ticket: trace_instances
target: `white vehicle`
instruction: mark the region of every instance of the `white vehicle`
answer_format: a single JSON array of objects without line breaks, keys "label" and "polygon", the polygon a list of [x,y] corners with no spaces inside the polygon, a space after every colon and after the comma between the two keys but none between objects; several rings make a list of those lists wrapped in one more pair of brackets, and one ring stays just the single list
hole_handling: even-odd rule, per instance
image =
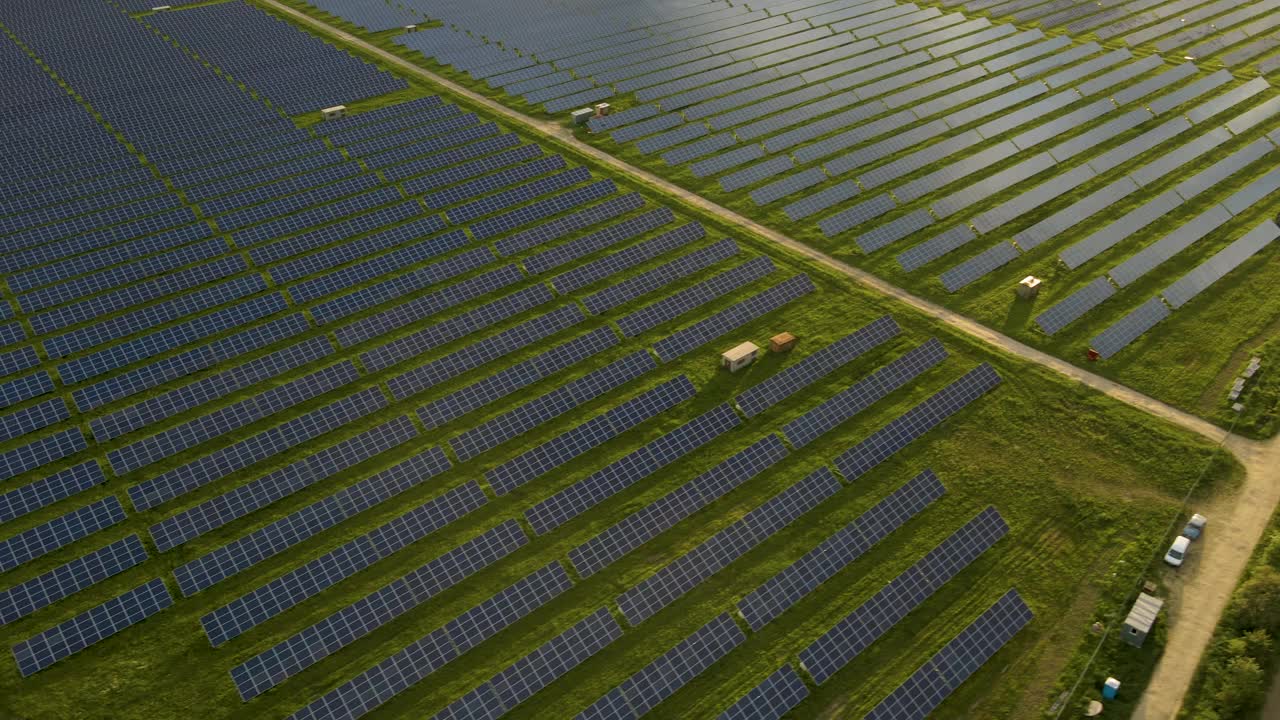
[{"label": "white vehicle", "polygon": [[1164,557],[1164,561],[1169,565],[1175,567],[1180,567],[1184,562],[1191,540],[1191,539],[1185,536],[1179,536],[1173,543]]}]

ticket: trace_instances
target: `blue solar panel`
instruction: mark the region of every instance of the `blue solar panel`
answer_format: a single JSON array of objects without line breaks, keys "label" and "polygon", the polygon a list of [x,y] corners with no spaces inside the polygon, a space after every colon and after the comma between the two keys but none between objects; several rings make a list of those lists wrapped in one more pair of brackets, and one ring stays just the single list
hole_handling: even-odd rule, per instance
[{"label": "blue solar panel", "polygon": [[841,489],[841,484],[825,466],[774,496],[733,524],[719,532],[642,582],[618,597],[617,602],[623,614],[631,625],[638,625],[764,541],[774,533],[793,522]]},{"label": "blue solar panel", "polygon": [[105,482],[105,478],[98,464],[92,460],[75,466],[45,478],[0,494],[0,523],[6,522],[30,513]]},{"label": "blue solar panel", "polygon": [[[409,441],[417,436],[414,426],[405,416],[386,422],[318,452],[194,506],[151,526],[150,533],[158,550],[164,552],[324,480],[331,478],[359,463]],[[451,466],[438,448],[432,448],[417,456],[432,472],[423,474],[422,480]],[[347,502],[327,504],[340,506],[341,510],[332,510],[329,520],[315,524],[316,533],[322,526],[334,524],[356,511],[356,506],[368,503],[347,498]],[[374,488],[373,496],[384,499],[388,493],[401,489],[389,482]],[[346,496],[361,492],[364,483],[357,483]]]},{"label": "blue solar panel", "polygon": [[746,262],[619,318],[617,323],[624,336],[633,337],[669,321],[673,320],[717,299],[738,290],[771,274],[777,268],[768,256],[759,256]]},{"label": "blue solar panel", "polygon": [[799,653],[800,660],[817,683],[824,683],[961,571],[1008,532],[1008,525],[994,508],[989,507],[889,583],[880,591],[839,622],[833,628]]},{"label": "blue solar panel", "polygon": [[[647,352],[637,351],[561,386],[553,391],[467,430],[448,442],[459,460],[468,460],[492,448],[554,419],[654,369],[656,364]],[[616,340],[611,331],[610,336]]]},{"label": "blue solar panel", "polygon": [[804,683],[789,665],[785,665],[738,700],[727,710],[719,716],[719,720],[778,720],[808,696],[809,692]]},{"label": "blue solar panel", "polygon": [[632,452],[526,511],[525,515],[536,534],[544,534],[580,515],[591,508],[697,449],[740,424],[739,418],[727,404],[721,404]]},{"label": "blue solar panel", "polygon": [[485,476],[497,495],[504,495],[620,434],[692,397],[697,392],[687,377],[681,375],[635,397],[486,472]]},{"label": "blue solar panel", "polygon": [[387,399],[375,386],[337,400],[319,408],[179,466],[128,489],[130,499],[138,510],[149,509],[248,467],[386,407]]},{"label": "blue solar panel", "polygon": [[1016,590],[1010,590],[936,654],[872,710],[867,716],[868,720],[922,720],[929,715],[956,689],[983,666],[995,653],[1032,620],[1033,614]]},{"label": "blue solar panel", "polygon": [[231,674],[242,699],[246,702],[427,601],[436,595],[524,546],[529,541],[515,521],[509,520],[445,553],[357,601],[329,615],[232,669]]},{"label": "blue solar panel", "polygon": [[165,382],[208,368],[218,363],[297,335],[310,328],[307,320],[299,313],[294,313],[173,356],[150,363],[74,391],[73,396],[80,411],[86,411],[132,395]]},{"label": "blue solar panel", "polygon": [[20,673],[27,677],[48,667],[59,661],[133,625],[171,605],[173,600],[162,580],[154,579],[147,583],[14,646],[13,651]]},{"label": "blue solar panel", "polygon": [[130,535],[125,538],[64,564],[23,583],[0,592],[0,626],[13,622],[143,562],[148,556],[137,535]]},{"label": "blue solar panel", "polygon": [[343,580],[485,504],[486,498],[475,483],[469,483],[423,504],[371,531],[353,539],[326,554],[312,560],[203,616],[201,623],[212,645],[216,647]]},{"label": "blue solar panel", "polygon": [[561,565],[554,561],[501,591],[352,679],[340,685],[290,716],[290,720],[323,720],[334,717],[358,717],[378,707],[402,690],[411,686],[570,588],[572,583]]},{"label": "blue solar panel", "polygon": [[753,417],[821,379],[832,372],[900,334],[902,328],[889,316],[884,316],[811,354],[737,396],[734,401],[747,417]]},{"label": "blue solar panel", "polygon": [[654,348],[663,362],[675,359],[747,323],[784,306],[790,302],[814,291],[816,287],[806,274],[793,277],[694,324],[684,328],[655,343]]},{"label": "blue solar panel", "polygon": [[0,572],[6,572],[25,563],[66,546],[97,531],[124,521],[125,513],[117,498],[112,494],[103,499],[68,513],[0,542]]},{"label": "blue solar panel", "polygon": [[[285,551],[360,512],[436,476],[446,468],[439,448],[430,448],[327,497],[303,507],[230,543],[176,568],[174,574],[184,595],[189,596]],[[347,449],[336,446],[330,451],[311,456],[315,461],[314,466],[304,461],[267,476],[206,505],[211,511],[231,507],[231,517],[249,512],[312,483],[324,480],[330,471],[340,473],[344,467],[325,467],[330,457]],[[369,452],[377,453],[379,447],[390,447],[400,440],[386,430],[409,426],[408,419],[401,417],[383,426],[378,426],[353,438],[353,442],[381,443]],[[300,469],[306,475],[296,484],[290,484],[288,472],[293,469]],[[254,504],[239,512],[229,502],[243,500]],[[182,535],[168,535],[163,532],[155,533],[171,542],[182,541]],[[390,441],[378,436],[384,432],[391,436]],[[203,532],[203,528],[196,524],[193,533]],[[456,495],[463,495],[470,490],[460,490]]]},{"label": "blue solar panel", "polygon": [[0,454],[0,480],[7,479],[50,463],[86,449],[87,444],[83,435],[78,428],[74,427],[15,448]]},{"label": "blue solar panel", "polygon": [[628,193],[607,200],[601,203],[567,215],[547,223],[496,241],[494,245],[500,256],[506,257],[561,238],[571,233],[620,216],[643,207],[646,201],[637,193]]},{"label": "blue solar panel", "polygon": [[916,439],[1000,384],[1001,378],[990,365],[984,363],[898,417],[857,445],[835,459],[835,466],[847,480],[852,481],[861,476]]},{"label": "blue solar panel", "polygon": [[738,610],[753,630],[759,630],[851,564],[882,540],[945,494],[945,489],[931,470],[925,470],[829,537],[794,563],[775,575],[739,601]]},{"label": "blue solar panel", "polygon": [[576,305],[566,305],[533,318],[470,345],[464,347],[388,380],[394,394],[405,397],[448,381],[459,375],[493,361],[574,326],[585,320],[585,316]]},{"label": "blue solar panel", "polygon": [[747,639],[728,614],[722,614],[687,637],[661,656],[630,677],[578,716],[584,720],[596,718],[616,718],[622,720],[637,720]]},{"label": "blue solar panel", "polygon": [[700,223],[689,223],[645,241],[615,251],[597,260],[580,265],[551,279],[553,286],[561,293],[572,292],[627,270],[659,256],[686,246],[705,236],[705,230]]},{"label": "blue solar panel", "polygon": [[[611,247],[659,228],[674,220],[674,213],[667,207],[651,210],[606,227],[526,258],[523,264],[531,274],[541,274],[572,261]],[[696,233],[700,237],[704,232],[699,224],[683,225],[683,231]]]},{"label": "blue solar panel", "polygon": [[949,355],[936,337],[927,341],[882,367],[784,426],[783,432],[795,447],[803,447],[852,418],[860,412],[944,361]]},{"label": "blue solar panel", "polygon": [[777,435],[770,434],[745,449],[731,456],[714,467],[622,520],[569,552],[570,560],[581,577],[590,576],[657,536],[783,459],[789,452]]}]

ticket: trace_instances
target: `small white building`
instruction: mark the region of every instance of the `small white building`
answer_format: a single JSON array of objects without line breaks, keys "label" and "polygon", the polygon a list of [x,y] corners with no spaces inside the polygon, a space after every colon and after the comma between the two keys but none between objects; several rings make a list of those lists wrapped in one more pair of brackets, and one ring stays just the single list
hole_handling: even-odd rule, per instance
[{"label": "small white building", "polygon": [[1163,600],[1155,597],[1144,592],[1139,595],[1124,623],[1122,636],[1127,643],[1140,648],[1151,630],[1163,605]]},{"label": "small white building", "polygon": [[731,372],[735,372],[742,368],[749,366],[757,358],[759,351],[759,347],[751,342],[745,342],[723,353],[721,357],[721,364]]},{"label": "small white building", "polygon": [[327,108],[321,109],[322,117],[326,120],[338,119],[345,116],[348,108],[344,105],[339,105]]}]

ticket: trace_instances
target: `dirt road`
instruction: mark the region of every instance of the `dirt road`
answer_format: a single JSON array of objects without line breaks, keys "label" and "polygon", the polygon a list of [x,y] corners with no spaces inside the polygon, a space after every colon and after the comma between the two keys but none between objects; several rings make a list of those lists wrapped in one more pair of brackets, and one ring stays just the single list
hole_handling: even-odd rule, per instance
[{"label": "dirt road", "polygon": [[1146,720],[1166,720],[1176,714],[1197,662],[1254,545],[1263,532],[1272,510],[1280,498],[1280,438],[1265,444],[1234,436],[1206,421],[1026,345],[973,320],[917,296],[688,191],[577,139],[570,130],[556,123],[531,118],[443,78],[404,59],[273,0],[257,0],[262,3],[375,56],[404,73],[457,94],[516,125],[551,138],[662,193],[709,212],[756,235],[820,263],[967,334],[1089,386],[1114,398],[1216,441],[1226,437],[1226,445],[1243,462],[1248,475],[1239,493],[1219,500],[1207,509],[1213,525],[1212,542],[1204,543],[1200,573],[1188,580],[1187,597],[1177,618],[1171,620],[1167,650],[1135,718]]}]

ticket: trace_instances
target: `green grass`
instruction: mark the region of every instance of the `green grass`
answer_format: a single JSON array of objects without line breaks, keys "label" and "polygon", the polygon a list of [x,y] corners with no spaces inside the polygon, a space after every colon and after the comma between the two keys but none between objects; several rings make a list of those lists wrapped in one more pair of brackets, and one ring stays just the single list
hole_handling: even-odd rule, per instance
[{"label": "green grass", "polygon": [[[1115,169],[915,273],[904,273],[893,257],[911,242],[907,239],[867,257],[851,242],[856,231],[829,240],[816,228],[815,218],[792,223],[780,209],[796,195],[760,209],[750,200],[747,189],[724,194],[715,178],[695,178],[685,166],[670,169],[657,154],[648,155],[577,128],[577,137],[721,205],[884,278],[916,294],[963,313],[1013,337],[1226,427],[1235,419],[1225,398],[1238,349],[1259,343],[1280,319],[1280,299],[1264,290],[1280,280],[1274,247],[1264,251],[1215,285],[1212,293],[1177,311],[1158,328],[1111,360],[1092,364],[1085,357],[1089,339],[1268,216],[1267,203],[1261,202],[1222,231],[1202,240],[1055,337],[1045,336],[1033,322],[1035,316],[1123,259],[1264,173],[1263,162],[1240,178],[1222,184],[1146,230],[1138,237],[1069,274],[1055,259],[1058,251],[1263,134],[1270,128],[1257,128],[1092,218],[1060,238],[1029,253],[1027,257],[954,295],[945,291],[936,275],[1123,175],[1126,169],[1156,159],[1166,145]],[[395,44],[389,38],[364,36],[374,44],[524,114],[543,119],[553,119],[536,107]],[[1032,273],[1047,280],[1041,295],[1033,304],[1015,301],[1010,277]],[[1013,197],[1006,191],[920,233],[916,239],[924,239]],[[1098,146],[1089,153],[1104,152],[1165,121],[1164,116]],[[1277,430],[1264,421],[1238,423],[1240,433],[1267,438]],[[641,102],[629,92],[610,99],[618,111]],[[1025,159],[1025,152],[992,166],[985,173],[995,173]],[[1055,140],[1059,141],[1115,118],[1113,112]],[[869,191],[823,213],[828,214],[863,201],[877,193]],[[1179,145],[1208,128],[1200,125],[1170,143]],[[1266,93],[1225,113],[1227,118],[1272,94]],[[889,188],[936,169],[932,166],[895,180]],[[1024,189],[1053,179],[1040,176],[1019,186]],[[1108,94],[1146,78],[1141,76],[1109,90]],[[886,221],[909,211],[901,208],[876,222]],[[929,142],[935,143],[961,132],[955,129]],[[816,192],[838,181],[834,179],[804,192]],[[306,11],[306,6],[297,0],[286,0],[287,4]],[[909,151],[902,151],[881,161],[889,163]],[[1039,101],[1043,95],[1008,111]],[[973,153],[976,147],[945,162]],[[911,209],[925,206],[919,202],[907,206]],[[1251,76],[1241,68],[1238,78]],[[1182,110],[1203,101],[1199,97]]]}]

